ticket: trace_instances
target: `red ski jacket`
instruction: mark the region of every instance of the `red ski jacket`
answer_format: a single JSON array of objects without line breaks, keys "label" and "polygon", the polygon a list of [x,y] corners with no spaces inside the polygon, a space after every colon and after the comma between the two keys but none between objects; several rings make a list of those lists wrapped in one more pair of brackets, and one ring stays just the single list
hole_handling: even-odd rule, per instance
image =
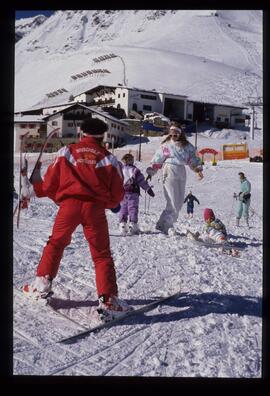
[{"label": "red ski jacket", "polygon": [[90,201],[100,203],[104,203],[104,208],[113,208],[117,206],[123,198],[124,194],[123,181],[123,176],[117,158],[99,144],[95,138],[88,136],[83,138],[80,142],[63,147],[57,152],[57,156],[53,164],[49,166],[45,174],[42,182],[36,182],[33,184],[35,193],[39,197],[48,197],[58,204],[62,201],[68,198],[73,198],[85,201]]}]

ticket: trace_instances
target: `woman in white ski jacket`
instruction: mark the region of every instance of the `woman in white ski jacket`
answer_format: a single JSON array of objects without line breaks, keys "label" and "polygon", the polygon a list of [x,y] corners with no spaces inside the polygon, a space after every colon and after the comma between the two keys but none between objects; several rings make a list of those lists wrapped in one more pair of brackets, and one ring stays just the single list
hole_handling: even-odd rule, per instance
[{"label": "woman in white ski jacket", "polygon": [[199,179],[203,179],[202,168],[200,160],[196,155],[196,151],[194,146],[188,142],[182,129],[173,121],[169,130],[169,134],[163,141],[160,148],[156,152],[151,162],[151,167],[148,167],[146,171],[149,179],[160,169],[163,167],[163,189],[166,202],[166,206],[161,215],[156,225],[156,229],[160,230],[166,234],[175,232],[173,226],[173,225],[177,220],[184,201],[186,180],[186,172],[185,165],[188,165],[193,171],[197,173]]}]

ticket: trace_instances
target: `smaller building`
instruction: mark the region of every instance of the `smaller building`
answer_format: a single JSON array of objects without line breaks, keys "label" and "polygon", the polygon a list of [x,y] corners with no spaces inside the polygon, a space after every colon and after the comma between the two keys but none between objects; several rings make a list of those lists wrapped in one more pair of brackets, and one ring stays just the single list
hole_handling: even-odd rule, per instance
[{"label": "smaller building", "polygon": [[20,136],[23,135],[28,132],[28,137],[39,137],[46,136],[46,123],[41,116],[37,115],[16,115],[14,118],[14,152],[18,152],[20,149]]},{"label": "smaller building", "polygon": [[44,118],[47,124],[47,134],[55,128],[60,128],[59,137],[72,137],[76,138],[80,132],[80,127],[84,119],[90,116],[99,118],[108,124],[108,131],[106,132],[104,140],[109,146],[113,146],[115,147],[123,145],[128,138],[129,127],[128,123],[117,119],[102,111],[79,103],[77,103],[45,117]]},{"label": "smaller building", "polygon": [[74,100],[91,106],[96,105],[103,107],[110,105],[117,109],[123,109],[123,118],[131,116],[134,112],[142,114],[151,112],[155,112],[163,114],[171,119],[176,118],[183,120],[186,120],[187,97],[183,95],[179,95],[168,93],[162,93],[155,90],[148,90],[136,88],[132,88],[120,85],[116,86],[106,86],[100,85],[74,96]]},{"label": "smaller building", "polygon": [[245,126],[246,116],[242,111],[247,108],[223,104],[208,103],[188,100],[187,107],[187,120],[192,121],[198,121],[198,123],[207,122],[212,125],[218,128],[234,128],[238,126]]}]

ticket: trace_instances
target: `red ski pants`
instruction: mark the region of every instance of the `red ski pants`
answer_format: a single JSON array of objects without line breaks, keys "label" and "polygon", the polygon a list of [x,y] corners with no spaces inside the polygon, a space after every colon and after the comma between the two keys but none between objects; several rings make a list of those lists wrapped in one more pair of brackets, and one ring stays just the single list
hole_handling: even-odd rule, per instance
[{"label": "red ski pants", "polygon": [[52,278],[56,277],[65,247],[69,245],[71,241],[72,234],[78,225],[82,224],[85,237],[88,242],[95,268],[97,292],[98,296],[105,295],[117,295],[117,288],[114,264],[111,254],[107,219],[105,213],[104,207],[95,203],[82,201],[75,199],[66,199],[61,204],[55,220],[52,233],[45,247],[37,269],[37,276],[43,276],[48,275]]}]

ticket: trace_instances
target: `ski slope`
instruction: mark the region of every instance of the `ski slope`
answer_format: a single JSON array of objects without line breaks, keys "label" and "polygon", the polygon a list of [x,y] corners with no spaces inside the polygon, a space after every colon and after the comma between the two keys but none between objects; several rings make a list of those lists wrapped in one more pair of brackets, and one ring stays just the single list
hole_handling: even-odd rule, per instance
[{"label": "ski slope", "polygon": [[[21,212],[20,229],[14,228],[14,261],[13,268],[14,290],[14,336],[13,369],[15,375],[27,375],[161,377],[190,377],[257,378],[261,376],[262,362],[262,214],[262,164],[241,160],[218,162],[216,167],[207,162],[204,167],[204,179],[200,182],[187,167],[187,178],[186,193],[191,189],[200,201],[200,205],[195,204],[194,219],[186,219],[186,205],[182,208],[177,224],[179,235],[169,237],[155,232],[155,223],[165,204],[162,190],[161,171],[151,180],[156,196],[150,200],[143,192],[140,201],[139,225],[142,231],[149,231],[140,235],[123,237],[118,235],[118,216],[107,210],[110,234],[111,248],[115,264],[120,297],[137,307],[150,302],[156,297],[181,289],[182,293],[179,297],[142,315],[130,317],[112,327],[90,335],[74,344],[66,345],[56,343],[59,339],[75,333],[89,324],[89,313],[97,303],[93,265],[81,226],[75,231],[70,245],[66,248],[58,274],[53,283],[55,309],[71,318],[76,324],[46,308],[28,301],[19,290],[24,283],[32,280],[44,246],[50,234],[58,208],[53,202],[46,198],[33,198],[29,208]],[[187,228],[200,231],[203,225],[203,209],[209,206],[226,225],[230,240],[239,243],[243,248],[240,259],[221,254],[218,250],[195,245],[183,235]],[[238,174],[242,170],[251,182],[252,188],[250,229],[240,222],[240,227],[235,227],[235,215],[236,203],[233,199],[233,193],[240,191]],[[199,136],[198,147],[215,147],[222,139],[219,133],[219,140],[205,136]],[[152,138],[149,143],[142,144],[142,153],[146,154],[159,144],[159,138]],[[18,157],[15,156],[14,172],[16,190],[18,182]],[[43,173],[52,158],[51,153],[44,157]],[[135,163],[144,173],[149,161]],[[36,154],[30,154],[29,159],[30,172]],[[222,143],[231,143],[228,133]],[[194,144],[194,135],[188,139]]]},{"label": "ski slope", "polygon": [[[262,96],[262,10],[251,10],[217,11],[217,17],[214,10],[116,10],[108,11],[102,10],[57,11],[39,26],[34,28],[17,43],[15,49],[15,111],[19,112],[34,107],[49,106],[58,103],[67,103],[70,96],[79,94],[99,85],[113,85],[124,84],[124,71],[121,56],[125,65],[127,87],[143,89],[188,96],[190,100],[236,105],[240,106],[247,102],[249,96]],[[71,79],[71,75],[98,68],[107,69],[110,73],[89,76],[75,81]],[[113,52],[118,57],[98,63],[94,63],[94,58]],[[68,92],[49,100],[46,94],[64,87]]]}]

